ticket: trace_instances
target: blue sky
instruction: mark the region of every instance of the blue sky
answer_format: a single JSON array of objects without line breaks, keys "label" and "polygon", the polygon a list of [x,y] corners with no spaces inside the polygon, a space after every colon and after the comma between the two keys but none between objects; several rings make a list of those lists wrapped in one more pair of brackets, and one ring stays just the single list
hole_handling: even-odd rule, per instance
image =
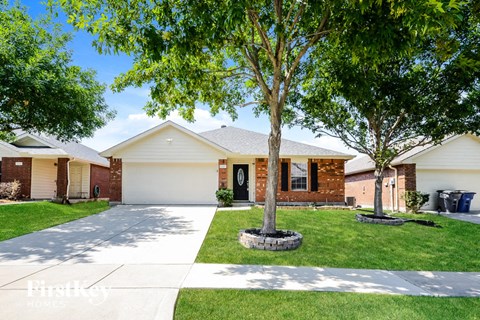
[{"label": "blue sky", "polygon": [[[148,117],[142,109],[149,97],[149,88],[127,88],[127,89],[120,93],[114,93],[108,88],[105,94],[105,98],[109,106],[118,112],[116,118],[103,128],[98,130],[93,138],[85,139],[81,142],[97,151],[102,151],[118,143],[165,121],[161,119]],[[85,32],[73,32],[74,38],[69,47],[73,52],[73,63],[84,68],[97,70],[97,79],[108,86],[113,83],[115,76],[128,70],[131,66],[132,58],[125,55],[99,55],[92,46],[93,37]],[[234,123],[226,113],[221,113],[213,118],[207,109],[198,108],[195,114],[196,122],[188,123],[176,114],[172,114],[167,118],[195,132],[200,132],[219,128],[221,124],[269,134],[269,122],[267,116],[254,117],[251,107],[246,107],[238,110],[238,118]],[[354,150],[349,149],[339,140],[325,136],[318,138],[310,131],[299,127],[289,128],[285,126],[282,132],[283,138],[314,145],[325,148],[352,154],[357,154]],[[47,12],[43,4],[44,0],[23,0],[22,2],[28,9],[29,14],[34,17]],[[66,22],[65,16],[60,15],[56,22],[61,23],[66,31],[74,31]]]}]

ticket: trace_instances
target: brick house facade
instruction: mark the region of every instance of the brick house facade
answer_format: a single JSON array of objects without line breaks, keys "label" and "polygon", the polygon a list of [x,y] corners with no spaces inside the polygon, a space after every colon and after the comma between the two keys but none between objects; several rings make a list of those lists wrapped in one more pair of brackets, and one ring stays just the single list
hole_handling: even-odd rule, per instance
[{"label": "brick house facade", "polygon": [[[215,192],[220,188],[233,189],[234,201],[254,203],[265,202],[266,182],[268,171],[268,136],[263,134],[239,128],[222,126],[221,128],[197,134],[171,121],[168,121],[99,153],[110,160],[110,197],[112,201],[117,201],[127,204],[216,204]],[[277,198],[279,202],[345,204],[345,190],[344,169],[345,161],[353,158],[353,156],[330,150],[289,140],[282,140],[281,157]]]},{"label": "brick house facade", "polygon": [[[282,158],[280,161],[280,170],[277,194],[277,202],[294,202],[303,203],[307,202],[322,203],[330,203],[343,204],[345,200],[344,160],[340,159],[308,159],[307,168],[308,169],[306,190],[292,190],[291,181],[291,168],[292,162],[290,158]],[[265,201],[266,187],[266,183],[268,172],[268,158],[255,158],[256,178],[256,185],[255,183],[256,193],[255,202],[261,203]]]},{"label": "brick house facade", "polygon": [[[416,168],[415,164],[401,164],[393,167],[397,170],[397,177],[398,181],[394,182],[395,178],[395,171],[389,168],[385,170],[384,174],[382,194],[382,201],[385,209],[389,209],[393,208],[397,209],[404,210],[405,206],[405,202],[403,199],[403,194],[407,191],[416,191]],[[373,170],[362,172],[345,175],[345,194],[347,197],[354,196],[356,200],[357,205],[370,207],[373,206],[374,195],[375,191],[375,179]]]},{"label": "brick house facade", "polygon": [[[480,137],[473,134],[451,135],[444,139],[441,143],[418,146],[392,160],[392,165],[397,171],[398,178],[395,185],[390,186],[390,180],[396,176],[394,170],[386,169],[382,192],[384,209],[389,210],[393,203],[396,210],[405,211],[405,203],[402,197],[406,191],[417,191],[429,196],[428,202],[421,209],[435,212],[443,207],[439,195],[439,190],[460,190],[475,194],[474,200],[469,201],[469,210],[480,210],[480,160]],[[374,163],[368,156],[364,155],[346,163],[345,169],[346,181],[346,197],[355,197],[358,205],[373,207],[374,197]]]},{"label": "brick house facade", "polygon": [[93,197],[93,189],[97,184],[103,192],[102,197],[109,198],[109,172],[108,161],[100,156],[97,151],[75,142],[61,142],[49,136],[19,133],[13,142],[9,143],[0,140],[0,150],[1,172],[0,182],[11,182],[15,180],[19,181],[21,185],[21,197],[27,199],[45,199],[62,198],[66,196],[70,198],[88,198]]}]

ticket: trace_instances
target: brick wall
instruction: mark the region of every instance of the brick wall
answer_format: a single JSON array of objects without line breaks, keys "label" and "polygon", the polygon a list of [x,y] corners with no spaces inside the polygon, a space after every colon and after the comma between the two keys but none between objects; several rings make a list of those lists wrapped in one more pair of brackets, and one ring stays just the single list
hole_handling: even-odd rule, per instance
[{"label": "brick wall", "polygon": [[227,188],[228,182],[227,160],[228,159],[219,159],[218,164],[218,189]]},{"label": "brick wall", "polygon": [[258,202],[264,202],[265,200],[266,186],[267,181],[268,163],[268,159],[266,158],[256,158],[255,161],[255,197],[255,201]]},{"label": "brick wall", "polygon": [[[373,207],[374,199],[375,185],[374,170],[366,172],[359,173],[346,176],[345,181],[345,192],[346,196],[355,196],[357,205]],[[398,172],[398,180],[393,189],[394,198],[392,203],[395,203],[396,192],[396,188],[398,188],[399,202],[399,206],[402,211],[405,207],[405,202],[402,200],[402,196],[406,190],[412,191],[416,191],[416,169],[415,164],[406,164],[404,165],[395,166]],[[396,176],[392,169],[387,168],[384,173],[384,178],[382,186],[382,201],[385,209],[390,209],[392,204],[389,181]]]},{"label": "brick wall", "polygon": [[66,195],[67,191],[67,186],[68,182],[67,175],[67,162],[70,160],[67,158],[58,158],[57,165],[57,197],[62,197]]},{"label": "brick wall", "polygon": [[110,176],[109,182],[110,186],[109,189],[110,201],[122,201],[122,159],[115,159],[111,157],[109,158],[110,164],[109,172]]},{"label": "brick wall", "polygon": [[90,169],[90,197],[92,198],[94,197],[93,193],[94,185],[98,185],[100,189],[99,198],[110,198],[109,188],[110,190],[110,169],[106,167],[91,164]]},{"label": "brick wall", "polygon": [[[344,164],[344,160],[336,159],[308,159],[308,166],[307,191],[291,191],[290,175],[291,167],[291,159],[283,158],[280,163],[284,162],[288,163],[289,172],[288,173],[289,181],[288,185],[289,191],[281,191],[281,180],[278,184],[277,195],[277,201],[282,202],[312,202],[321,203],[344,202],[345,196]],[[255,160],[256,178],[256,202],[265,202],[266,185],[268,170],[268,159],[264,158],[258,158]],[[311,178],[310,165],[313,162],[318,163],[318,191],[311,191],[310,176]],[[281,179],[281,173],[278,178]]]},{"label": "brick wall", "polygon": [[32,158],[16,157],[3,157],[1,167],[2,165],[2,171],[1,182],[12,182],[17,179],[21,184],[21,197],[30,198],[31,192],[31,184],[32,162]]}]

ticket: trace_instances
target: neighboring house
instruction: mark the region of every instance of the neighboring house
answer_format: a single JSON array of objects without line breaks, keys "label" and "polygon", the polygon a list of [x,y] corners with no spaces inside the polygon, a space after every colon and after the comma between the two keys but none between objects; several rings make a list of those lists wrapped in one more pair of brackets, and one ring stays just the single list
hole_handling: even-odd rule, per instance
[{"label": "neighboring house", "polygon": [[[216,204],[215,191],[219,188],[229,188],[234,190],[234,200],[261,203],[265,201],[268,154],[268,135],[232,127],[223,127],[219,129],[197,134],[169,121],[164,123],[119,144],[101,153],[102,156],[109,158],[111,171],[110,182],[110,196],[112,201],[120,201],[127,204]],[[279,180],[277,199],[281,202],[289,202],[344,203],[344,162],[354,156],[287,140],[282,140]]]},{"label": "neighboring house", "polygon": [[21,193],[24,198],[39,199],[51,199],[57,197],[62,197],[68,194],[68,198],[88,198],[93,197],[93,189],[96,184],[100,187],[100,197],[108,197],[109,179],[109,164],[107,160],[99,155],[96,151],[78,143],[72,142],[63,143],[51,137],[26,133],[19,133],[14,142],[8,143],[0,140],[1,174],[1,182],[10,182],[17,179],[21,184]]},{"label": "neighboring house", "polygon": [[[473,135],[468,134],[451,137],[445,140],[441,145],[418,147],[392,161],[392,167],[396,169],[397,173],[391,169],[387,169],[385,173],[383,193],[383,204],[386,209],[394,208],[403,211],[406,203],[401,199],[406,190],[416,190],[430,194],[430,201],[422,208],[426,210],[436,210],[438,206],[437,201],[437,190],[463,190],[472,191],[477,193],[471,204],[471,210],[480,210],[480,138]],[[347,162],[346,167],[346,196],[355,196],[357,205],[373,207],[374,191],[374,164],[367,156]]]}]

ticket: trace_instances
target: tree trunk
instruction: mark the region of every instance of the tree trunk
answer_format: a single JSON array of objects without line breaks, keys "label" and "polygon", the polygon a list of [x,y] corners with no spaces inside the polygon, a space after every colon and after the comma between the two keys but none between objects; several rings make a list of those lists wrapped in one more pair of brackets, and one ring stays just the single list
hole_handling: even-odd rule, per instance
[{"label": "tree trunk", "polygon": [[379,216],[383,216],[384,214],[383,210],[382,195],[383,182],[384,172],[383,168],[376,168],[374,173],[375,177],[375,183],[374,204],[374,215]]},{"label": "tree trunk", "polygon": [[278,185],[279,167],[279,154],[281,142],[281,120],[280,109],[278,105],[275,107],[271,107],[270,116],[271,131],[269,137],[268,143],[269,147],[268,166],[268,170],[266,192],[265,204],[263,220],[263,225],[261,230],[261,234],[272,234],[276,232],[276,205],[277,201],[276,197]]}]

